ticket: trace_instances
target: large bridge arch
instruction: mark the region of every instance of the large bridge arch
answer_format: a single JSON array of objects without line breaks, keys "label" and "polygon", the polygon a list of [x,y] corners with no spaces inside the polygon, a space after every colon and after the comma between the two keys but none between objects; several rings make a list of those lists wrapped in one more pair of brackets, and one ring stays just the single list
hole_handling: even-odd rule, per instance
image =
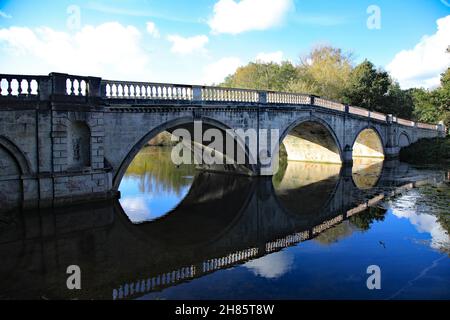
[{"label": "large bridge arch", "polygon": [[362,128],[357,132],[355,136],[351,145],[352,149],[352,157],[373,158],[377,158],[382,159],[386,156],[385,145],[385,141],[382,134],[376,126],[369,125]]},{"label": "large bridge arch", "polygon": [[334,129],[329,123],[321,118],[311,115],[298,118],[290,124],[282,133],[276,148],[277,153],[281,144],[284,143],[288,156],[288,160],[311,162],[338,163],[342,163],[342,147]]},{"label": "large bridge arch", "polygon": [[[147,131],[131,148],[123,159],[121,159],[120,164],[114,174],[112,187],[114,191],[118,190],[121,181],[127,169],[140,150],[153,138],[162,132],[176,128],[182,128],[188,125],[193,125],[196,120],[188,116],[171,119]],[[245,166],[248,167],[249,172],[256,172],[256,161],[252,159],[244,140],[243,142],[239,136],[232,136],[238,148],[243,152],[245,152],[246,162]],[[226,136],[228,130],[232,129],[225,124],[213,118],[203,117],[197,121],[201,121],[202,125],[205,124],[212,128],[218,129]],[[190,137],[194,138],[193,132]],[[226,138],[224,135],[224,143]],[[191,151],[195,151],[194,147]],[[225,163],[223,166],[227,166]]]}]

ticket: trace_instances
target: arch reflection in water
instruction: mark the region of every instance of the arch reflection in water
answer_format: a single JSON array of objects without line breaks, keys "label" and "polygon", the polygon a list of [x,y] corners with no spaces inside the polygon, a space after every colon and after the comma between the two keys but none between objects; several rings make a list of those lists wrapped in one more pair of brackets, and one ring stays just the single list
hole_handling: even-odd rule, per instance
[{"label": "arch reflection in water", "polygon": [[[401,171],[403,181],[398,182],[397,165],[385,166],[376,188],[359,190],[350,177],[338,176],[331,192],[328,174],[316,175],[320,181],[309,178],[308,183],[298,187],[294,183],[280,182],[285,187],[280,198],[269,179],[253,179],[228,175],[198,174],[186,197],[167,215],[150,223],[135,225],[124,215],[119,203],[108,203],[24,214],[13,218],[0,229],[0,284],[0,297],[58,298],[105,299],[130,299],[155,294],[166,288],[210,274],[218,270],[240,265],[245,266],[248,275],[267,278],[274,281],[295,271],[301,247],[294,258],[288,253],[278,251],[310,239],[316,239],[319,244],[330,245],[344,237],[349,238],[355,231],[368,229],[374,221],[383,220],[384,210],[367,211],[367,207],[385,196],[402,192],[413,185],[417,172],[408,172],[408,182]],[[83,267],[83,291],[68,291],[65,286],[66,280],[65,268],[73,263]],[[309,199],[320,198],[318,194],[325,194],[326,199],[313,215],[308,207]],[[292,215],[285,201],[292,203],[297,200],[298,207]],[[334,265],[324,264],[321,270],[310,270],[318,275],[325,269],[333,269]],[[345,267],[352,268],[354,260],[349,259]],[[229,278],[220,284],[227,289],[226,282],[233,279]],[[327,251],[320,256],[327,258],[331,251]],[[350,256],[357,255],[359,251],[352,251]],[[201,290],[211,292],[200,284]],[[427,176],[434,180],[439,176]],[[301,285],[301,280],[292,285]]]},{"label": "arch reflection in water", "polygon": [[384,162],[383,159],[371,158],[360,158],[356,157],[353,161],[352,173],[352,177],[355,184],[358,188],[363,190],[370,189],[376,186],[381,176],[382,171]]},{"label": "arch reflection in water", "polygon": [[136,156],[128,168],[121,182],[119,189],[121,193],[120,203],[128,216],[133,223],[140,223],[153,220],[163,216],[178,205],[187,194],[192,184],[195,168],[188,165],[175,166],[171,160],[171,147],[145,147]]}]

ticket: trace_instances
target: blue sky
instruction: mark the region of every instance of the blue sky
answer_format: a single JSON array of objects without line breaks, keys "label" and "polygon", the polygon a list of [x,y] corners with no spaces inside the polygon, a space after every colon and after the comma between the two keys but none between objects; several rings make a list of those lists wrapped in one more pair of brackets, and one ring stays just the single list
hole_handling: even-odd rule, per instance
[{"label": "blue sky", "polygon": [[[171,82],[206,83],[217,82],[237,67],[257,58],[264,61],[287,59],[295,62],[317,44],[329,44],[354,52],[357,63],[366,57],[378,66],[390,70],[404,87],[419,86],[432,87],[438,83],[439,75],[450,63],[450,55],[445,53],[446,46],[450,44],[450,0],[245,0],[206,0],[190,1],[122,0],[84,1],[64,0],[60,1],[0,0],[0,70],[10,73],[48,73],[52,71],[96,75],[111,78]],[[366,23],[375,16],[380,28],[370,29]],[[380,20],[373,10],[367,10],[371,6],[379,10]]]}]

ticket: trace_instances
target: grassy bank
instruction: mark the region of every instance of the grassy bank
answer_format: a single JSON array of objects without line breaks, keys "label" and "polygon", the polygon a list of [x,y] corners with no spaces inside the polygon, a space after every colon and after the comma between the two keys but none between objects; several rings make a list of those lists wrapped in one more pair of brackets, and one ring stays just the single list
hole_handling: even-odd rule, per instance
[{"label": "grassy bank", "polygon": [[435,163],[446,164],[450,164],[450,135],[445,138],[422,139],[401,150],[400,155],[400,160],[406,162],[416,164],[430,164]]}]

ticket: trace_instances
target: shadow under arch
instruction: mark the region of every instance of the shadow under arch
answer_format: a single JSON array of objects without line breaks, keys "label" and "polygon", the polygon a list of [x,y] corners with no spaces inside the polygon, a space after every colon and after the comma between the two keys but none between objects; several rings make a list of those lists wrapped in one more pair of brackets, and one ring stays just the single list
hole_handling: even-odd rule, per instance
[{"label": "shadow under arch", "polygon": [[116,209],[121,213],[119,217],[129,232],[142,241],[155,243],[169,247],[201,247],[207,243],[213,242],[224,234],[237,223],[249,204],[254,194],[255,183],[250,177],[200,172],[196,177],[186,197],[173,209],[164,215],[152,221],[137,224],[133,224],[127,216],[119,201],[115,202]]},{"label": "shadow under arch", "polygon": [[[351,146],[353,150],[352,154],[352,158],[358,157],[379,158],[384,158],[386,153],[385,150],[385,142],[382,137],[378,129],[375,126],[369,125],[364,127],[356,134]],[[356,145],[356,150],[354,149]]]},{"label": "shadow under arch", "polygon": [[[323,136],[328,141],[321,141],[314,138],[314,132],[305,139],[304,140],[310,139],[311,144],[318,145],[323,150],[329,150],[321,158],[319,147],[315,152],[319,151],[318,155],[314,157],[310,157],[303,155],[299,155],[298,160],[294,157],[289,159],[289,150],[287,150],[288,154],[288,160],[334,163],[342,163],[342,147],[334,131],[326,121],[320,118],[311,115],[309,116],[301,117],[297,119],[288,126],[280,136],[280,138],[275,148],[275,154],[278,154],[280,146],[285,141],[288,136],[298,128],[299,129],[303,125],[305,129],[305,124],[309,125],[309,129],[314,130]],[[289,148],[285,145],[287,149]]]},{"label": "shadow under arch", "polygon": [[[176,119],[166,122],[152,129],[139,140],[131,149],[121,163],[113,179],[112,190],[118,191],[122,179],[127,169],[140,150],[153,138],[163,131],[169,131],[175,128],[181,128],[184,126],[194,124],[194,119],[191,117],[181,117]],[[245,151],[246,163],[249,163],[249,170],[255,172],[256,170],[255,165],[251,164],[256,162],[246,161],[251,159],[251,157],[247,147],[244,142],[239,139],[239,137],[233,137],[234,140],[238,147]],[[226,131],[232,129],[221,122],[207,117],[202,117],[201,122],[218,129],[226,133]]]}]

